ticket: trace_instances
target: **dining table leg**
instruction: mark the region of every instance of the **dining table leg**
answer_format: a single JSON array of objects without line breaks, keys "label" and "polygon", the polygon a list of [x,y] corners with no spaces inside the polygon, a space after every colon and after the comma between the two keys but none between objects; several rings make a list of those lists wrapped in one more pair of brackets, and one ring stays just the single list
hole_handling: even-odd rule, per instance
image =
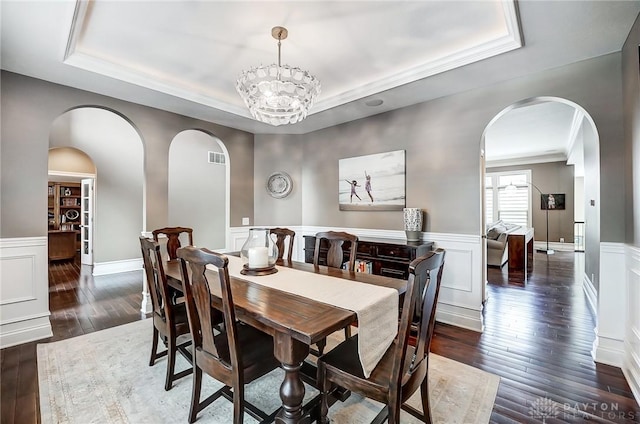
[{"label": "dining table leg", "polygon": [[282,333],[277,333],[274,337],[274,352],[276,359],[280,362],[285,373],[284,379],[280,388],[280,395],[282,402],[282,409],[275,418],[275,423],[311,423],[310,417],[305,412],[302,406],[305,392],[305,388],[300,375],[300,370],[304,360],[309,355],[309,345],[294,339],[289,335]]}]

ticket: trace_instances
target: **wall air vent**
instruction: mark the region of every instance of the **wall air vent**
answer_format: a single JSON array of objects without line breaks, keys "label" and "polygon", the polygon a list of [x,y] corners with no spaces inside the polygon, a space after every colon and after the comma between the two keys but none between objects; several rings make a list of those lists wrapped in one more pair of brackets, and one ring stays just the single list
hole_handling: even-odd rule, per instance
[{"label": "wall air vent", "polygon": [[209,151],[208,154],[208,161],[209,163],[220,164],[224,165],[226,163],[226,159],[224,153]]}]

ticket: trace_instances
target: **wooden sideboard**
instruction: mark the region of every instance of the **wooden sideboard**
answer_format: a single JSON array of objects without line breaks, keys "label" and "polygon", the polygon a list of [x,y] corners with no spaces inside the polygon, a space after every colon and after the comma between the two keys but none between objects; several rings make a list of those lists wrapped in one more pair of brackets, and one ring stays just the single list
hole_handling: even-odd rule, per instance
[{"label": "wooden sideboard", "polygon": [[[359,238],[356,259],[371,263],[371,273],[373,274],[402,279],[408,279],[408,267],[411,261],[417,257],[421,256],[434,249],[434,242],[408,242],[404,240],[365,238]],[[315,250],[315,246],[316,240],[315,236],[304,236],[304,240],[305,262],[312,263]],[[320,263],[322,264],[323,253],[329,248],[324,240],[320,247],[321,251],[321,258]],[[345,252],[345,262],[348,261],[349,241],[342,246]]]}]

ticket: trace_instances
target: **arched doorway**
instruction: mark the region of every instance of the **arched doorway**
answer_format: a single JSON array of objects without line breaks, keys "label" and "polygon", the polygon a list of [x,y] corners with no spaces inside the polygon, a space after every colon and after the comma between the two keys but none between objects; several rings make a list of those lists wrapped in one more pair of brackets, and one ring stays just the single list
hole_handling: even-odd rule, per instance
[{"label": "arched doorway", "polygon": [[[67,251],[75,257],[78,251],[80,252],[80,264],[93,266],[93,221],[94,188],[97,171],[94,163],[90,156],[78,149],[70,147],[57,147],[49,149],[48,162],[48,220],[50,258],[60,257],[59,253],[51,256],[51,251],[54,245],[60,250]],[[68,245],[70,240],[69,234],[56,233],[60,231],[71,231],[76,234],[72,237],[73,246]],[[53,243],[52,237],[58,242]]]},{"label": "arched doorway", "polygon": [[[566,202],[583,202],[576,209],[581,211],[585,223],[584,236],[584,255],[576,255],[576,270],[582,273],[581,283],[587,299],[598,320],[598,297],[600,273],[600,147],[598,131],[592,118],[580,105],[565,99],[554,97],[534,97],[517,102],[505,108],[490,121],[482,134],[481,151],[483,165],[491,147],[487,140],[492,136],[491,131],[499,127],[501,120],[508,120],[510,115],[537,109],[547,111],[547,120],[544,119],[544,113],[530,115],[538,120],[529,122],[521,119],[520,125],[502,126],[501,130],[512,128],[508,134],[510,143],[522,142],[527,138],[519,136],[518,132],[526,132],[528,127],[547,125],[560,115],[564,117],[563,130],[557,125],[552,127],[555,131],[564,131],[564,136],[567,140],[567,148],[563,153],[563,159],[554,158],[551,151],[543,152],[536,160],[532,157],[509,161],[493,161],[482,167],[481,189],[483,194],[481,206],[484,230],[491,219],[488,215],[489,179],[486,175],[505,175],[516,172],[528,172],[532,175],[538,174],[537,181],[534,176],[527,182],[531,200],[530,209],[534,211],[528,222],[534,227],[537,241],[543,248],[545,241],[561,246],[557,220],[560,214],[554,215],[545,224],[544,217],[549,217],[549,211],[544,209],[541,203],[542,192],[555,193],[554,189],[557,185],[555,174],[542,175],[555,164],[556,169],[573,165],[577,172],[570,171],[574,180],[572,188],[578,194]],[[536,140],[527,139],[527,143],[536,143]],[[567,244],[573,245],[574,240],[566,240]],[[486,259],[483,268],[486,277]],[[575,215],[571,215],[572,222]]]},{"label": "arched doorway", "polygon": [[227,237],[229,226],[230,173],[227,149],[221,140],[210,133],[200,130],[185,130],[176,135],[171,143],[169,152],[168,193],[168,223],[172,226],[186,226],[194,229],[194,244],[213,249],[222,249],[228,246]]},{"label": "arched doorway", "polygon": [[[544,104],[560,105],[572,111],[573,118],[569,124],[571,129],[566,135],[573,139],[569,144],[573,147],[574,155],[577,150],[582,156],[582,167],[589,172],[583,172],[584,176],[583,185],[584,189],[583,198],[585,203],[584,210],[585,232],[585,276],[597,289],[599,272],[600,236],[600,161],[598,132],[592,117],[579,105],[566,99],[554,97],[535,97],[522,100],[506,107],[491,120],[484,130],[481,143],[482,160],[484,163],[487,148],[486,139],[488,134],[497,122],[514,112],[529,107]],[[489,221],[489,217],[486,216],[485,201],[483,196],[482,214],[484,227]],[[482,192],[486,195],[485,174],[482,174]],[[587,288],[588,294],[593,304],[595,293],[588,293],[595,288]],[[517,143],[517,132],[513,132],[512,142]],[[573,152],[568,152],[570,157]],[[542,222],[540,217],[538,223]]]},{"label": "arched doorway", "polygon": [[100,173],[95,185],[94,240],[93,258],[94,262],[93,274],[97,275],[139,269],[139,244],[137,239],[144,227],[144,177],[142,140],[136,129],[127,119],[115,112],[98,107],[82,106],[68,111],[58,117],[51,125],[49,144],[50,148],[68,147],[80,150],[89,156]]}]

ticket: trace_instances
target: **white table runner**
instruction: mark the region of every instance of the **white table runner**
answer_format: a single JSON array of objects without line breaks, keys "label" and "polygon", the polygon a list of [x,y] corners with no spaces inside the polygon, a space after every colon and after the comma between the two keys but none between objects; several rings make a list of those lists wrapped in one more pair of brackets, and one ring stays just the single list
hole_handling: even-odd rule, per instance
[{"label": "white table runner", "polygon": [[384,287],[283,267],[278,267],[278,273],[262,276],[251,276],[239,274],[242,268],[242,259],[232,256],[228,256],[229,262],[228,271],[231,276],[253,282],[258,284],[316,300],[334,306],[353,311],[357,314],[358,322],[358,347],[361,365],[365,376],[368,377],[393,341],[397,333],[399,296],[398,291],[392,288]]}]

